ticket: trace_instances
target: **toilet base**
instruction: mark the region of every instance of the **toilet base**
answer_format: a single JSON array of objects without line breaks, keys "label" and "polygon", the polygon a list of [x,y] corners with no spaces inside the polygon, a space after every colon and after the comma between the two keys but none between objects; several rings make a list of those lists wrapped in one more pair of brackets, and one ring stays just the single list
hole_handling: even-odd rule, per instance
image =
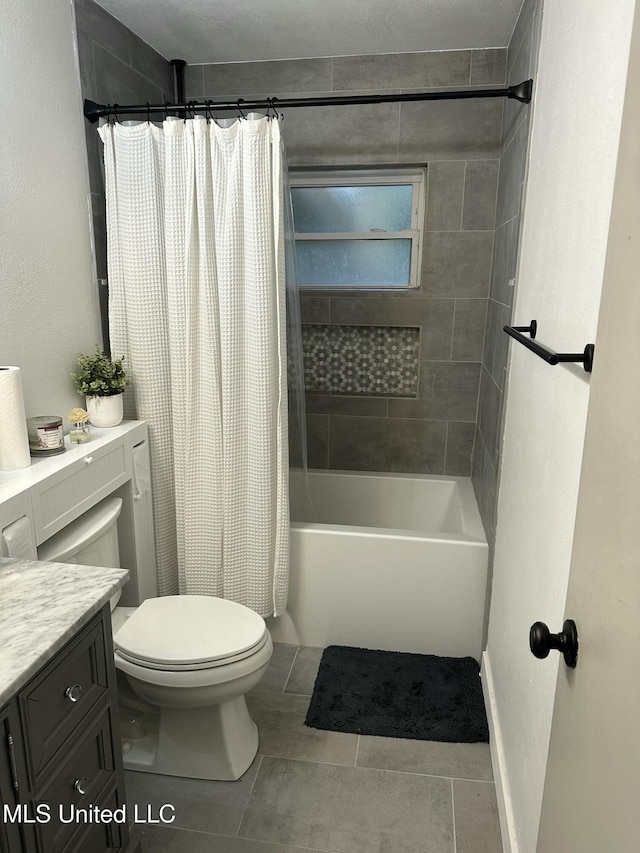
[{"label": "toilet base", "polygon": [[258,730],[248,712],[244,695],[217,705],[189,709],[164,707],[154,714],[145,714],[142,723],[146,733],[144,737],[123,741],[123,764],[127,770],[208,780],[235,781],[243,775],[254,760],[258,747]]}]

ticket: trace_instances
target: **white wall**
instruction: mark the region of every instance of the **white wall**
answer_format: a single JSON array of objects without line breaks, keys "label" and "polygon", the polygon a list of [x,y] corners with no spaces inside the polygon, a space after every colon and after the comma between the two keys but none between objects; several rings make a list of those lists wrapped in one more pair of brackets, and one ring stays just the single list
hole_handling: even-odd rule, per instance
[{"label": "white wall", "polygon": [[0,7],[0,31],[3,40],[0,55],[0,78],[3,82],[2,129],[0,141],[0,363],[21,367],[27,416],[55,413],[63,417],[71,407],[83,404],[69,376],[79,351],[91,351],[101,339],[91,248],[88,202],[88,181],[81,100],[75,57],[71,0],[2,0]]},{"label": "white wall", "polygon": [[[511,351],[488,644],[483,663],[485,683],[494,703],[491,709],[498,788],[503,793],[502,817],[510,821],[505,849],[527,853],[535,852],[559,658],[556,652],[543,662],[534,658],[528,649],[528,629],[535,620],[545,621],[553,632],[562,630],[590,382],[580,365],[551,367],[514,342]],[[533,318],[538,320],[538,340],[558,351],[582,351],[586,343],[595,341],[631,30],[635,0],[604,4],[597,0],[545,0],[538,77],[534,98],[529,173],[521,239],[515,325],[525,325]]]}]

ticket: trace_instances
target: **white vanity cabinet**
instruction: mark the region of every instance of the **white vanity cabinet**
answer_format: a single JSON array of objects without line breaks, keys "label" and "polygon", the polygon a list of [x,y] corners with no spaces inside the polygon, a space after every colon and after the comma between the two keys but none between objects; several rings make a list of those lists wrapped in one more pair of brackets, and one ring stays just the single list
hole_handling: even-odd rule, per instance
[{"label": "white vanity cabinet", "polygon": [[[151,495],[144,487],[140,472],[148,463],[148,434],[146,422],[129,421],[108,429],[92,429],[92,440],[80,445],[70,444],[67,436],[65,453],[45,458],[33,459],[31,467],[14,471],[0,471],[0,531],[20,518],[26,518],[31,526],[36,545],[40,545],[109,495],[116,495],[124,501],[118,525],[122,566],[131,570],[131,579],[123,591],[121,604],[133,606],[156,594],[152,510]],[[0,536],[0,556],[8,556],[3,550]]]},{"label": "white vanity cabinet", "polygon": [[129,479],[126,461],[128,449],[123,441],[94,448],[84,445],[81,457],[75,459],[40,482],[31,490],[34,526],[39,544],[61,530],[100,500],[108,495]]},{"label": "white vanity cabinet", "polygon": [[[72,589],[78,589],[80,576],[91,597],[100,594],[100,584],[109,583],[105,569],[64,566],[65,572],[56,576],[54,567],[35,562],[7,575],[9,560],[0,560],[0,573],[4,572],[4,595],[0,597],[0,616],[7,645],[22,633],[23,649],[35,652],[38,647],[31,628],[36,625],[48,637],[44,652],[25,680],[16,674],[24,660],[10,658],[0,677],[18,678],[16,685],[0,696],[0,805],[5,819],[0,822],[0,853],[103,853],[138,849],[129,840],[127,824],[43,822],[15,819],[17,806],[25,810],[19,816],[33,819],[39,807],[52,810],[79,808],[120,809],[124,804],[124,780],[118,732],[116,684],[109,603],[75,613],[73,635],[62,644],[49,645],[52,623],[43,618],[38,606],[23,614],[22,604],[35,594],[23,585],[29,582],[52,589],[48,602],[66,601],[69,585],[60,589],[66,569],[73,574]],[[0,471],[0,530],[23,518],[27,520],[37,547],[108,496],[117,496],[124,502],[118,523],[121,567],[129,570],[129,579],[122,591],[121,604],[133,606],[156,594],[151,493],[149,489],[147,424],[133,420],[109,429],[92,429],[92,440],[81,445],[71,445],[67,436],[65,453],[35,460],[29,468],[13,471]],[[3,539],[0,535],[0,557],[7,557]],[[9,626],[11,612],[19,619],[16,627]],[[122,580],[127,573],[110,569]],[[37,577],[30,572],[45,572]]]}]

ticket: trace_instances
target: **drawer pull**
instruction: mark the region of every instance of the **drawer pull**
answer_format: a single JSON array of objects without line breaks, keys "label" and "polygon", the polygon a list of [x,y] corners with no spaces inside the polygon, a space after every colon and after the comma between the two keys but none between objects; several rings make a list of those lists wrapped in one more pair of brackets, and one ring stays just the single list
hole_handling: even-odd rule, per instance
[{"label": "drawer pull", "polygon": [[88,785],[90,781],[90,777],[85,776],[75,780],[73,787],[80,795],[86,794],[88,789]]},{"label": "drawer pull", "polygon": [[93,462],[93,458],[92,456],[88,456],[84,458],[84,461],[87,466]]},{"label": "drawer pull", "polygon": [[78,702],[81,697],[83,692],[82,685],[77,683],[68,687],[65,691],[65,696],[73,703]]}]

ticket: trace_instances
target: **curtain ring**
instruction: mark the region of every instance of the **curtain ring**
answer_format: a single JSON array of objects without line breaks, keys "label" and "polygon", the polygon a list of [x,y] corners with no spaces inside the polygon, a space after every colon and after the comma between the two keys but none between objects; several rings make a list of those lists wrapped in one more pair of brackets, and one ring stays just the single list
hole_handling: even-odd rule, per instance
[{"label": "curtain ring", "polygon": [[150,106],[149,102],[146,102],[147,114],[147,123],[149,124],[151,123],[150,116]]},{"label": "curtain ring", "polygon": [[117,114],[117,109],[119,105],[118,104],[114,104],[111,108],[113,113],[114,119],[114,123],[121,123],[121,122]]},{"label": "curtain ring", "polygon": [[[268,97],[267,100],[268,105],[267,114],[267,118],[271,119],[272,118],[277,118],[277,112],[274,105],[274,97]],[[273,116],[271,116],[271,111],[273,111]]]},{"label": "curtain ring", "polygon": [[172,106],[172,101],[168,101],[164,103],[164,118],[165,122],[168,119],[169,115],[169,111]]},{"label": "curtain ring", "polygon": [[216,118],[211,111],[211,107],[215,101],[211,100],[207,100],[206,103],[207,108],[206,109],[206,114],[208,115],[208,119],[219,127],[220,125]]},{"label": "curtain ring", "polygon": [[192,120],[194,119],[196,113],[195,109],[196,101],[192,100],[185,103],[184,110],[184,116],[183,120],[186,124],[187,119]]},{"label": "curtain ring", "polygon": [[276,97],[271,97],[270,100],[272,107],[273,105],[274,114],[274,118],[279,119],[277,120],[282,121],[284,120],[284,116],[281,112],[279,115],[275,104],[275,102],[279,99]]},{"label": "curtain ring", "polygon": [[205,102],[205,115],[207,123],[209,124],[213,119],[210,108],[211,100],[207,99]]},{"label": "curtain ring", "polygon": [[240,103],[244,101],[244,99],[240,98],[238,98],[237,103],[237,107],[238,111],[243,119],[247,118],[240,107]]}]

